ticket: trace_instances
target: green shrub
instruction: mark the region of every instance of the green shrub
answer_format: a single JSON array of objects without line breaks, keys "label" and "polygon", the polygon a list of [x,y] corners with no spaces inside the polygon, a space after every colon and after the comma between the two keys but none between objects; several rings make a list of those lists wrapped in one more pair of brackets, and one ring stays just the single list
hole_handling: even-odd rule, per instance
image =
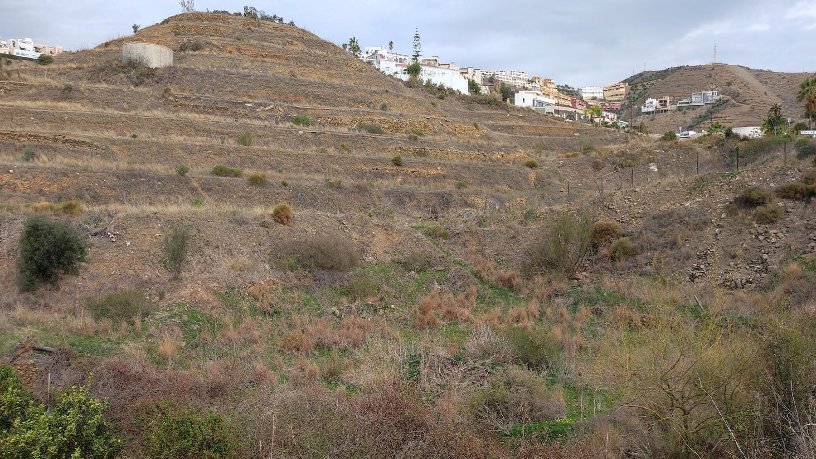
[{"label": "green shrub", "polygon": [[525,166],[531,169],[536,169],[538,166],[538,164],[536,160],[532,159],[529,159],[524,162],[524,164]]},{"label": "green shrub", "polygon": [[95,319],[111,319],[114,323],[127,322],[132,323],[135,318],[145,316],[152,312],[155,307],[153,304],[142,292],[134,290],[125,290],[119,292],[113,293],[98,301],[90,303],[87,306]]},{"label": "green shrub", "polygon": [[775,203],[770,203],[757,207],[754,214],[755,221],[760,224],[769,224],[778,221],[784,214],[784,207]]},{"label": "green shrub", "polygon": [[27,147],[23,150],[23,154],[22,156],[23,160],[27,162],[31,162],[37,160],[39,156],[38,152],[33,148],[31,147]]},{"label": "green shrub", "polygon": [[40,283],[46,282],[56,285],[61,273],[74,273],[78,271],[79,263],[85,260],[87,248],[86,243],[75,228],[66,222],[51,219],[41,216],[33,216],[26,221],[20,240],[20,252],[18,260],[18,285],[21,291],[31,291]]},{"label": "green shrub", "polygon": [[355,275],[349,282],[347,289],[349,296],[355,300],[364,300],[378,296],[381,290],[381,286],[378,280],[366,275]]},{"label": "green shrub", "polygon": [[461,190],[467,187],[467,183],[463,181],[459,181],[455,182],[455,188],[459,190]]},{"label": "green shrub", "polygon": [[257,186],[261,186],[267,184],[267,178],[265,173],[261,172],[254,172],[248,176],[247,180],[250,185]]},{"label": "green shrub", "polygon": [[218,164],[212,168],[212,174],[216,176],[223,177],[240,177],[242,174],[242,170],[238,168],[230,167],[222,164]]},{"label": "green shrub", "polygon": [[471,96],[470,100],[480,105],[497,106],[502,102],[496,95],[490,94],[488,95],[477,95]]},{"label": "green shrub", "polygon": [[351,149],[347,144],[343,143],[338,146],[338,150],[343,153],[348,153],[352,150]]},{"label": "green shrub", "polygon": [[114,426],[104,419],[104,414],[107,410],[107,404],[89,397],[86,387],[73,387],[58,396],[56,404],[49,409],[44,405],[34,401],[32,396],[22,386],[8,367],[0,367],[0,379],[3,383],[2,387],[3,404],[1,416],[10,415],[14,419],[0,419],[0,426],[7,424],[11,427],[0,437],[0,458],[5,459],[30,458],[56,459],[61,458],[104,459],[116,457],[122,451],[122,441],[119,437]]},{"label": "green shrub", "polygon": [[47,65],[51,64],[55,61],[54,60],[53,56],[46,54],[42,54],[37,58],[36,62],[41,65]]},{"label": "green shrub", "polygon": [[596,222],[592,225],[591,242],[593,246],[597,248],[599,246],[621,237],[624,234],[619,225],[615,220],[604,219]]},{"label": "green shrub", "polygon": [[420,272],[429,269],[433,263],[432,257],[429,253],[421,251],[411,251],[400,259],[398,262],[403,268],[409,271]]},{"label": "green shrub", "polygon": [[734,200],[735,204],[744,208],[753,208],[770,203],[773,199],[773,194],[771,191],[763,189],[759,187],[750,187],[739,194]]},{"label": "green shrub", "polygon": [[673,141],[678,139],[677,134],[673,131],[668,131],[662,135],[660,139],[660,140],[665,141]]},{"label": "green shrub", "polygon": [[320,270],[331,271],[347,271],[355,267],[359,262],[359,256],[351,240],[337,235],[322,235],[294,241],[282,250],[279,259],[292,268],[298,268],[310,271]]},{"label": "green shrub", "polygon": [[165,235],[163,242],[164,256],[164,266],[171,272],[173,280],[179,279],[184,265],[187,259],[191,241],[191,235],[185,227],[177,226],[171,229],[169,233]]},{"label": "green shrub", "polygon": [[628,237],[622,237],[613,242],[609,249],[609,258],[614,261],[622,260],[633,256],[637,254],[637,249]]},{"label": "green shrub", "polygon": [[[740,164],[747,164],[767,156],[784,148],[785,139],[780,137],[763,137],[765,138],[752,139],[746,142],[742,142],[739,146],[739,160]],[[735,159],[736,152],[731,152],[732,160]]]},{"label": "green shrub", "polygon": [[301,126],[310,126],[312,122],[310,118],[308,116],[304,115],[295,115],[291,118],[291,122],[296,125]]},{"label": "green shrub", "polygon": [[805,200],[809,200],[816,196],[816,186],[810,185],[800,182],[790,182],[777,187],[775,190],[776,195],[784,199],[804,201]]},{"label": "green shrub", "polygon": [[387,111],[389,107],[389,105],[387,103],[383,102],[380,106],[380,110],[383,111]]},{"label": "green shrub", "polygon": [[580,215],[564,214],[555,220],[553,224],[533,246],[528,268],[532,271],[540,271],[546,269],[556,270],[566,275],[573,275],[589,254],[591,248],[592,226],[591,220],[586,216]]},{"label": "green shrub", "polygon": [[366,132],[372,134],[383,134],[385,131],[379,126],[375,124],[367,123],[359,123],[357,127],[358,130]]},{"label": "green shrub", "polygon": [[158,407],[155,414],[147,424],[144,439],[145,447],[148,457],[156,459],[182,459],[205,458],[213,459],[238,457],[239,446],[236,440],[237,435],[227,424],[221,415],[211,411],[202,415],[192,411],[181,410],[165,403]]},{"label": "green shrub", "polygon": [[507,339],[510,344],[515,361],[533,370],[555,370],[562,367],[563,359],[563,350],[560,344],[555,340],[543,329],[536,329],[528,330],[518,327],[511,327],[506,330],[505,334]]},{"label": "green shrub", "polygon": [[176,169],[176,174],[179,176],[183,177],[187,175],[189,173],[190,169],[188,166],[184,165],[178,165]]},{"label": "green shrub", "polygon": [[251,133],[247,132],[242,132],[244,133],[239,134],[236,140],[239,145],[246,146],[251,146],[253,142],[253,138]]},{"label": "green shrub", "polygon": [[446,229],[440,225],[436,224],[431,225],[419,227],[419,230],[424,234],[432,239],[443,240],[449,239],[450,235]]},{"label": "green shrub", "polygon": [[282,225],[288,225],[292,223],[293,217],[293,211],[290,205],[285,203],[281,203],[276,206],[273,210],[272,215],[273,219],[278,223]]},{"label": "green shrub", "polygon": [[394,156],[391,161],[393,165],[399,167],[404,166],[404,162],[403,158],[399,155],[395,156]]},{"label": "green shrub", "polygon": [[796,150],[798,159],[803,160],[809,157],[816,155],[816,143],[808,139],[804,138],[800,138],[795,142],[794,149]]},{"label": "green shrub", "polygon": [[23,418],[26,414],[34,405],[36,401],[33,395],[21,382],[11,367],[6,365],[0,365],[0,437],[3,437],[12,427],[15,420]]}]

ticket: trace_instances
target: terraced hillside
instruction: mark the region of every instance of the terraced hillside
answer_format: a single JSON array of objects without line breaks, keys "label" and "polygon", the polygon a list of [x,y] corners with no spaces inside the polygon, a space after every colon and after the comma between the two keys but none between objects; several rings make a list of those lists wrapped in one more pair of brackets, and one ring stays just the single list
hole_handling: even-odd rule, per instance
[{"label": "terraced hillside", "polygon": [[[297,27],[221,14],[184,14],[92,49],[60,56],[50,66],[15,61],[0,70],[0,396],[0,457],[426,458],[805,457],[814,450],[816,303],[816,219],[810,203],[816,192],[810,139],[797,139],[796,149],[777,138],[752,141],[712,136],[685,142],[666,142],[565,121],[436,88],[412,87],[382,75],[335,46]],[[120,47],[129,40],[163,44],[175,49],[176,65],[159,71],[120,63]],[[753,79],[732,73],[736,85],[757,86]],[[759,84],[772,88],[773,76],[758,73]],[[751,113],[763,110],[744,100]]]},{"label": "terraced hillside", "polygon": [[[726,102],[715,107],[686,108],[682,111],[663,114],[640,116],[638,108],[634,110],[637,122],[643,121],[652,131],[661,133],[678,127],[695,128],[706,126],[712,121],[718,121],[727,126],[758,126],[774,103],[783,107],[783,115],[798,121],[803,115],[802,105],[795,101],[799,83],[812,75],[805,73],[784,73],[751,69],[737,65],[717,64],[713,65],[677,67],[657,72],[644,72],[629,78],[635,100],[635,107],[640,107],[646,98],[670,96],[674,102],[681,99],[688,99],[693,92],[716,89],[726,98]],[[628,115],[628,108],[623,111]]]}]

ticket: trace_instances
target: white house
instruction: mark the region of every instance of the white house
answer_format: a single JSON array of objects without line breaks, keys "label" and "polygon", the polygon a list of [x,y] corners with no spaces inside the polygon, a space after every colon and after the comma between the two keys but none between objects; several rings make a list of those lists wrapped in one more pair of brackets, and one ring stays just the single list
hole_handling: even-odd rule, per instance
[{"label": "white house", "polygon": [[645,102],[641,107],[641,113],[654,113],[658,107],[658,103],[657,99],[652,98],[648,98]]},{"label": "white house", "polygon": [[22,39],[9,39],[7,46],[9,50],[8,53],[17,56],[32,59],[39,59],[40,53],[36,51],[33,41],[29,38],[24,38]]},{"label": "white house", "polygon": [[693,93],[691,99],[691,105],[696,106],[700,106],[714,103],[720,99],[719,92],[715,90],[713,91],[705,91]]},{"label": "white house", "polygon": [[[458,67],[451,63],[445,64],[439,64],[437,57],[419,58],[421,64],[419,78],[427,81],[453,89],[463,94],[468,94],[468,80],[463,76]],[[366,47],[361,58],[370,63],[384,74],[398,78],[407,82],[411,78],[407,73],[407,68],[413,60],[407,55],[392,52],[383,47]]]},{"label": "white house", "polygon": [[514,105],[519,107],[536,108],[542,108],[546,106],[555,105],[555,99],[548,97],[539,91],[524,90],[516,93],[514,97]]}]

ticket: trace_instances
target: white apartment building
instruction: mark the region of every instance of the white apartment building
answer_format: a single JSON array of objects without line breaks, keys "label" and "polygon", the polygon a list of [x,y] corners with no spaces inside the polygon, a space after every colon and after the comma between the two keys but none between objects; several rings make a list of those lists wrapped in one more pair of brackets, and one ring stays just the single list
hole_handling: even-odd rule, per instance
[{"label": "white apartment building", "polygon": [[460,68],[460,73],[467,79],[474,80],[480,85],[482,85],[484,76],[482,71],[480,69],[476,69],[472,67]]},{"label": "white apartment building", "polygon": [[586,86],[588,87],[583,87],[578,90],[583,100],[599,99],[597,100],[603,99],[603,88],[595,86]]},{"label": "white apartment building", "polygon": [[502,71],[496,71],[484,72],[484,75],[488,77],[492,77],[497,81],[516,87],[530,87],[530,78],[527,72],[514,70],[510,71]]}]

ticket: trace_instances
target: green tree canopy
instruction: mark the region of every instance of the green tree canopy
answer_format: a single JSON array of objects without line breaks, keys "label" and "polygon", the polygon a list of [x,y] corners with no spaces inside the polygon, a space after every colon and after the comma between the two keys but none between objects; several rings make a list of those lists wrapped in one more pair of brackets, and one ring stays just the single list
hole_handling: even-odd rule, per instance
[{"label": "green tree canopy", "polygon": [[808,120],[808,127],[812,128],[812,122],[816,117],[816,75],[803,81],[800,85],[797,95],[797,101],[805,104],[805,116]]}]

